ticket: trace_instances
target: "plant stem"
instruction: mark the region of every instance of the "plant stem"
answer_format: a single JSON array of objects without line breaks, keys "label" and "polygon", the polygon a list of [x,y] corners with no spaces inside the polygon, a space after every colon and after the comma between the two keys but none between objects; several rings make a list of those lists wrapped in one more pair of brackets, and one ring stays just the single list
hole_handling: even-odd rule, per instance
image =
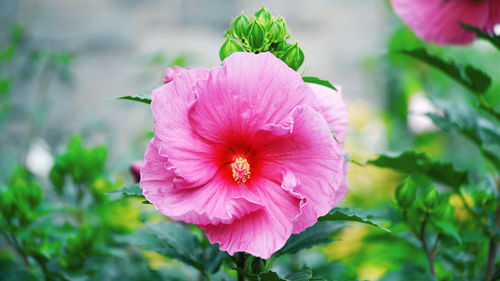
[{"label": "plant stem", "polygon": [[17,240],[16,237],[9,232],[8,231],[4,232],[2,230],[2,233],[4,236],[6,240],[15,250],[22,258],[24,265],[26,269],[29,269],[30,265],[29,264],[28,257],[24,251],[23,250],[20,244]]},{"label": "plant stem", "polygon": [[[495,267],[499,245],[498,246],[497,238],[495,234],[493,234],[491,238],[489,243],[488,256],[486,267],[486,278],[484,278],[488,281],[492,280],[492,278],[495,272]],[[497,207],[496,211],[494,224],[496,228],[500,228],[500,200],[498,200],[497,203]],[[497,190],[500,192],[500,179],[496,179]]]},{"label": "plant stem", "polygon": [[420,239],[428,261],[429,269],[431,275],[435,280],[436,274],[435,275],[434,261],[434,255],[433,251],[429,248],[425,235],[425,230],[429,217],[429,216],[428,212],[422,224],[420,234]]},{"label": "plant stem", "polygon": [[246,254],[242,252],[240,252],[239,254],[238,252],[237,264],[238,272],[237,277],[238,275],[238,281],[245,281],[244,275],[243,275],[242,271],[246,270],[245,269]]},{"label": "plant stem", "polygon": [[52,281],[53,279],[48,269],[47,270],[46,262],[40,257],[36,255],[34,257],[35,261],[36,260],[40,267],[44,276],[45,280],[46,281]]}]

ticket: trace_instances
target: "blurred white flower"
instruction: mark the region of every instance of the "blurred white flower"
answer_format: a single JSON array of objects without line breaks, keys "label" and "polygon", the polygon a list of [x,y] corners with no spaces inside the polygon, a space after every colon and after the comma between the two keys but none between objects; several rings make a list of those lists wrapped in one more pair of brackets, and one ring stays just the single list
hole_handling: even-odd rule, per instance
[{"label": "blurred white flower", "polygon": [[49,151],[49,147],[44,140],[40,138],[35,138],[31,143],[27,154],[25,160],[26,167],[34,174],[41,177],[48,177],[50,171],[54,163],[54,160],[52,156]]},{"label": "blurred white flower", "polygon": [[417,92],[412,95],[409,100],[408,105],[408,113],[407,124],[411,132],[418,134],[426,132],[430,132],[438,130],[437,128],[429,117],[424,114],[430,113],[434,113],[439,114],[439,111],[423,93]]},{"label": "blurred white flower", "polygon": [[500,35],[500,24],[498,24],[494,26],[494,34],[498,36]]}]

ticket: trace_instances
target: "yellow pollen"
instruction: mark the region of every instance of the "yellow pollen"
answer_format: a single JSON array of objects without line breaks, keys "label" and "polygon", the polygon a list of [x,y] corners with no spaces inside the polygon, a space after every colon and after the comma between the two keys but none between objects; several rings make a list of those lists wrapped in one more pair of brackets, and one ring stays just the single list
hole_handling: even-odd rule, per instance
[{"label": "yellow pollen", "polygon": [[242,182],[244,183],[249,179],[251,174],[250,170],[250,166],[246,158],[239,156],[241,157],[237,157],[231,165],[233,179],[238,183]]}]

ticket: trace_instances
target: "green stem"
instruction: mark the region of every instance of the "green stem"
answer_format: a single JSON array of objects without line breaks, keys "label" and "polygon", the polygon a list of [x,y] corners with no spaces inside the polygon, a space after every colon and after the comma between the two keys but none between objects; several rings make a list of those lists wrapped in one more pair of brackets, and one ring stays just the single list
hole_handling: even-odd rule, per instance
[{"label": "green stem", "polygon": [[46,264],[46,263],[42,258],[38,256],[34,256],[35,261],[36,260],[40,267],[44,276],[45,281],[52,281],[53,279],[51,276],[50,272],[47,267]]},{"label": "green stem", "polygon": [[23,250],[21,245],[13,235],[9,232],[8,231],[4,232],[2,230],[2,233],[6,240],[8,244],[10,244],[14,249],[22,258],[24,265],[26,269],[29,269],[30,265],[29,264],[28,257],[24,251]]},{"label": "green stem", "polygon": [[241,252],[239,254],[238,252],[237,262],[236,260],[238,271],[238,275],[237,273],[238,279],[236,280],[241,281],[245,281],[244,274],[241,272],[245,270],[246,254],[247,253]]},{"label": "green stem", "polygon": [[[497,258],[498,250],[499,246],[498,244],[496,235],[493,233],[489,243],[488,256],[487,262],[486,265],[486,275],[485,280],[489,281],[493,279],[492,278],[495,272],[495,266]],[[498,200],[497,203],[497,207],[496,211],[494,224],[496,228],[500,228],[500,200]],[[500,179],[496,179],[497,190],[500,192]]]},{"label": "green stem", "polygon": [[430,215],[427,213],[425,218],[422,224],[420,232],[420,239],[428,261],[429,270],[432,277],[435,279],[436,275],[435,273],[434,262],[434,253],[429,248],[425,235],[425,229]]}]

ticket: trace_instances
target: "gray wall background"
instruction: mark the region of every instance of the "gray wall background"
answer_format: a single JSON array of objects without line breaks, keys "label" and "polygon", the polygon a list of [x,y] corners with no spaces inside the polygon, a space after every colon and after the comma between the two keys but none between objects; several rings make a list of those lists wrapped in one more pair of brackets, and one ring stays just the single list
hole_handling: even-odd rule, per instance
[{"label": "gray wall background", "polygon": [[[290,28],[293,41],[298,41],[306,56],[304,67],[307,74],[320,77],[342,85],[345,97],[350,105],[359,99],[377,106],[381,104],[383,91],[378,86],[376,73],[365,66],[366,59],[378,57],[386,52],[386,40],[389,33],[389,14],[385,1],[379,0],[274,0],[270,1],[228,0],[203,1],[199,0],[106,0],[71,1],[63,0],[0,0],[0,9],[2,29],[15,22],[24,24],[31,44],[51,50],[69,51],[75,55],[71,65],[72,85],[66,86],[53,81],[49,83],[48,100],[42,128],[34,136],[44,138],[54,152],[72,133],[82,133],[91,144],[103,143],[110,145],[112,163],[124,163],[142,155],[146,141],[139,136],[153,127],[150,109],[145,105],[123,101],[109,101],[115,97],[147,92],[161,84],[166,65],[151,65],[147,63],[154,54],[163,53],[168,59],[183,54],[188,57],[188,66],[212,67],[218,64],[218,50],[223,41],[223,35],[231,20],[243,11],[251,15],[264,4],[274,15],[283,15]],[[30,133],[30,112],[37,108],[35,96],[40,83],[36,79],[18,86],[12,98],[13,108],[7,128],[2,132],[2,145],[19,148],[19,140]]]}]

